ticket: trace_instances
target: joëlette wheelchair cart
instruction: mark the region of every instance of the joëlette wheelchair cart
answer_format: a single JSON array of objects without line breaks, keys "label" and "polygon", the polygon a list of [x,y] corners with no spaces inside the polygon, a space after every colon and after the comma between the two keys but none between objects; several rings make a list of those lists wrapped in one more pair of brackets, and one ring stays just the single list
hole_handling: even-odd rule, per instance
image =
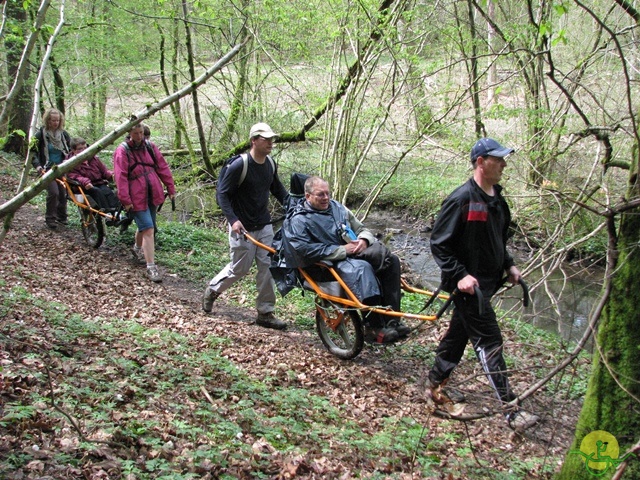
[{"label": "jo\u00eblette wheelchair cart", "polygon": [[[426,296],[425,304],[421,311],[436,311],[428,314],[404,312],[363,304],[350,289],[330,263],[321,262],[316,265],[322,270],[322,278],[329,281],[318,281],[302,268],[295,269],[296,283],[304,289],[315,293],[315,309],[316,328],[321,340],[330,353],[341,359],[354,359],[364,347],[364,319],[369,312],[396,318],[424,322],[433,322],[442,317],[451,305],[455,296],[459,294],[456,290],[450,294],[442,293],[439,288],[433,291],[412,287],[405,279],[401,278],[401,287],[403,291]],[[291,196],[299,199],[302,195],[300,177],[295,181],[293,176],[300,175],[293,173],[291,181]],[[245,232],[245,238],[255,245],[268,251],[273,255],[279,254],[274,247],[261,243]],[[529,300],[528,288],[525,282],[520,282],[524,294],[523,299],[524,307],[528,306]],[[483,308],[482,292],[476,288],[476,294],[479,298],[479,309]],[[290,209],[294,202],[289,203]]]},{"label": "jo\u00eblette wheelchair cart", "polygon": [[[364,318],[368,312],[374,312],[379,314],[411,320],[434,321],[440,318],[446,311],[453,300],[453,295],[448,295],[412,287],[402,278],[401,285],[403,290],[428,296],[425,308],[430,307],[435,300],[440,298],[443,302],[436,314],[414,314],[366,305],[361,302],[341,278],[331,264],[317,263],[319,267],[325,270],[334,279],[330,281],[317,282],[302,268],[297,268],[297,274],[301,277],[303,289],[311,291],[315,294],[315,311],[316,328],[321,340],[330,353],[341,359],[353,359],[360,353],[364,345]],[[275,255],[276,250],[258,241],[249,235],[245,234],[246,239]]]},{"label": "jo\u00eblette wheelchair cart", "polygon": [[80,222],[84,240],[91,246],[95,248],[100,247],[103,242],[105,235],[105,225],[110,226],[119,226],[126,219],[126,214],[122,206],[118,206],[118,208],[106,211],[100,208],[97,203],[83,188],[79,183],[66,177],[62,177],[55,180],[66,189],[68,199],[77,206],[80,217]]},{"label": "jo\u00eblette wheelchair cart", "polygon": [[[92,247],[97,248],[101,246],[105,237],[105,226],[119,226],[125,223],[130,224],[133,220],[119,203],[117,208],[107,210],[101,209],[97,203],[83,188],[79,183],[66,177],[55,179],[60,184],[64,186],[67,192],[68,199],[77,206],[79,212],[81,228],[85,241]],[[175,200],[171,200],[172,208],[175,212]],[[160,212],[163,204],[158,206],[157,211]],[[169,195],[165,192],[165,198]]]}]

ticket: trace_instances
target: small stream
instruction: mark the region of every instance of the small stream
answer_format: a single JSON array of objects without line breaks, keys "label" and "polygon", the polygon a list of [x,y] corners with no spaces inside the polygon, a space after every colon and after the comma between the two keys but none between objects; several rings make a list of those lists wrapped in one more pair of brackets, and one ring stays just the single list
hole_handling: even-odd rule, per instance
[{"label": "small stream", "polygon": [[[534,271],[525,275],[525,280],[532,289],[530,306],[523,310],[521,306],[522,291],[519,287],[513,288],[501,295],[494,297],[494,307],[521,312],[522,318],[537,327],[556,334],[566,341],[576,341],[581,338],[588,324],[589,314],[601,290],[602,271],[598,268],[591,268],[587,271],[564,265],[563,273],[557,272],[548,277],[544,285],[537,285],[543,273],[539,271]],[[377,213],[371,215],[365,222],[366,226],[374,232],[388,239],[388,245],[410,268],[413,274],[426,286],[436,288],[440,282],[440,271],[432,257],[429,246],[429,235],[423,224],[407,224]],[[522,262],[517,262],[519,269],[523,269]]]}]

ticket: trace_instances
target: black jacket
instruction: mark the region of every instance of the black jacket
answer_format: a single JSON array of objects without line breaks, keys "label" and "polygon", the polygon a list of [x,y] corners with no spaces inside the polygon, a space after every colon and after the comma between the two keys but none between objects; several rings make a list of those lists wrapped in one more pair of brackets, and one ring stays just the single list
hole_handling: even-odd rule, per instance
[{"label": "black jacket", "polygon": [[444,202],[435,222],[430,241],[432,253],[442,272],[443,289],[450,292],[457,286],[457,282],[468,274],[476,277],[482,289],[484,281],[494,285],[509,268],[515,264],[506,247],[511,217],[509,207],[501,194],[502,186],[494,185],[496,195],[492,197],[486,194],[471,177],[469,181],[454,190]]},{"label": "black jacket", "polygon": [[228,165],[228,171],[217,187],[218,192],[219,206],[231,226],[239,219],[248,231],[261,229],[271,221],[269,210],[269,193],[273,194],[280,204],[284,204],[287,192],[269,161],[258,165],[249,154],[247,173],[243,182],[238,185],[243,165],[243,161],[235,161]]}]

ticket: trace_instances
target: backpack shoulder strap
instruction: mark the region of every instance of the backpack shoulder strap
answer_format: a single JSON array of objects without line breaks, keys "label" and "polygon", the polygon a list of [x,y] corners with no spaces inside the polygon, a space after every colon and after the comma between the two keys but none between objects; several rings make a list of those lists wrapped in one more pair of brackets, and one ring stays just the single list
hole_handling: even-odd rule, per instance
[{"label": "backpack shoulder strap", "polygon": [[[248,170],[248,153],[243,153],[240,155],[243,161],[243,165],[241,174],[240,178],[238,182],[238,185],[242,184],[245,178]],[[270,163],[272,167],[275,176],[276,168],[274,161],[271,157],[272,156],[267,155],[267,157],[266,157]]]},{"label": "backpack shoulder strap", "polygon": [[239,156],[241,156],[243,163],[243,165],[241,175],[238,182],[238,185],[242,184],[246,177],[246,176],[248,169],[248,153],[243,153]]},{"label": "backpack shoulder strap", "polygon": [[154,168],[157,169],[157,162],[153,146],[150,141],[145,139],[144,142],[145,142],[145,146],[152,159],[154,163]]}]

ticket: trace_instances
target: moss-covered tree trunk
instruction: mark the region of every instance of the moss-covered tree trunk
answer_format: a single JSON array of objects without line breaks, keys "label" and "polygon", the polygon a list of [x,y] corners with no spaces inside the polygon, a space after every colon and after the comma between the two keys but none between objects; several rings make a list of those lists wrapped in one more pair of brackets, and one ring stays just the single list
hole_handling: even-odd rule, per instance
[{"label": "moss-covered tree trunk", "polygon": [[[640,289],[638,281],[640,277],[640,209],[623,212],[620,221],[616,249],[617,259],[611,270],[613,274],[611,293],[603,314],[597,334],[597,342],[594,351],[593,370],[578,423],[573,443],[557,480],[595,479],[594,472],[603,474],[597,478],[611,478],[620,459],[638,442],[640,435]],[[619,454],[615,452],[615,442],[609,442],[607,449],[600,457],[607,455],[613,458],[613,464],[591,462],[578,452],[589,453],[582,439],[596,431],[605,431],[614,436],[619,446]],[[629,199],[635,199],[639,197],[638,173],[638,150],[636,147],[629,185]],[[634,456],[629,458],[629,462],[622,478],[640,479],[640,459]]]}]

